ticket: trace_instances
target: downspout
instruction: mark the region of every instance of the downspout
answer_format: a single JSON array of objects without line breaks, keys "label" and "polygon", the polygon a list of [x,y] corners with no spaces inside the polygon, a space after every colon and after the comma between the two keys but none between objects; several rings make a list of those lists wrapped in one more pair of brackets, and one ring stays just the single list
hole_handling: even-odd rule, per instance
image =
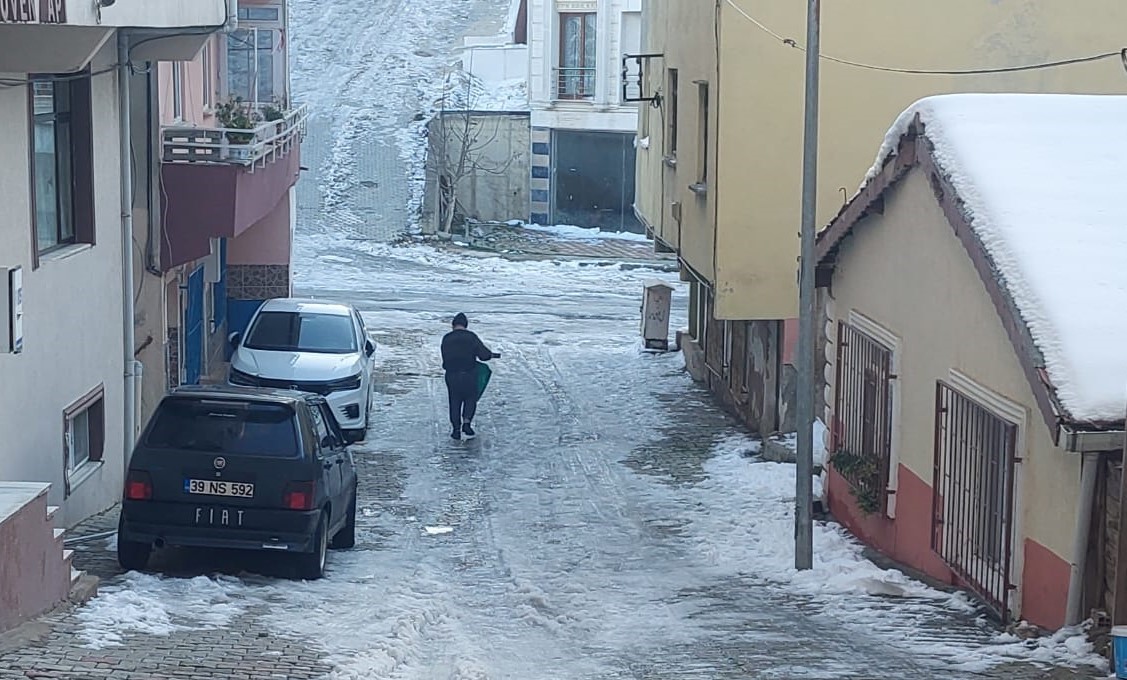
[{"label": "downspout", "polygon": [[1100,455],[1094,452],[1081,453],[1082,459],[1081,486],[1079,501],[1076,513],[1071,568],[1066,610],[1065,625],[1076,625],[1082,621],[1083,580],[1087,565],[1088,542]]},{"label": "downspout", "polygon": [[131,73],[128,34],[118,29],[118,87],[121,205],[122,287],[124,390],[123,427],[123,472],[127,473],[133,446],[135,441],[136,405],[136,362],[134,354],[135,345],[134,266],[132,254],[133,224],[133,206],[131,130],[131,98],[130,87]]}]

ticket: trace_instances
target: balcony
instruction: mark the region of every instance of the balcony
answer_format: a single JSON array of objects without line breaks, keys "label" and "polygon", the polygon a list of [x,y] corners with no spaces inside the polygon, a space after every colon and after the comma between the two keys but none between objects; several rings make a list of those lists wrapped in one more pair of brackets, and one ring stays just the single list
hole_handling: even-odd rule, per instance
[{"label": "balcony", "polygon": [[596,75],[597,69],[593,67],[554,67],[551,84],[552,88],[551,95],[552,101],[579,101],[590,100],[594,98],[596,87]]},{"label": "balcony", "polygon": [[[242,166],[252,173],[258,168],[264,168],[287,154],[300,144],[306,134],[306,121],[308,113],[306,105],[302,105],[286,113],[278,120],[262,122],[252,129],[190,127],[186,126],[167,126],[162,128],[162,159],[164,163],[194,163],[236,165]],[[260,119],[264,116],[265,106],[250,107]]]},{"label": "balcony", "polygon": [[162,129],[162,164],[161,171],[163,228],[161,265],[166,270],[210,254],[210,238],[234,238],[264,218],[277,208],[297,181],[300,167],[300,145],[305,136],[307,111],[304,105],[285,113],[281,119],[263,122],[250,129],[169,126]]}]

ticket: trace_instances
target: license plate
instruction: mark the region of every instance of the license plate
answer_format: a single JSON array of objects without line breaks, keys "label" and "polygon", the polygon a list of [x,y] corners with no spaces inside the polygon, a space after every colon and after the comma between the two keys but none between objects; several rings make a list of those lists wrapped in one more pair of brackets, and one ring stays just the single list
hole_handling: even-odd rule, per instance
[{"label": "license plate", "polygon": [[247,498],[252,498],[254,494],[254,483],[249,483],[213,480],[184,479],[184,489],[186,493],[194,495],[202,495]]}]

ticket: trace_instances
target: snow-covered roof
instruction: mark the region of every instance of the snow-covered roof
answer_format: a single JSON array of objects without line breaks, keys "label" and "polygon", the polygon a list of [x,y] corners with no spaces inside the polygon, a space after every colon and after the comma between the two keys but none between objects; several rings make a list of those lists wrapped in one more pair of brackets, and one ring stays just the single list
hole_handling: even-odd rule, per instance
[{"label": "snow-covered roof", "polygon": [[1010,94],[960,94],[925,98],[904,111],[890,130],[865,183],[876,177],[918,115],[932,148],[932,158],[958,194],[966,218],[987,253],[1042,357],[1058,401],[1073,421],[1120,422],[1127,407],[1127,189],[1127,96]]}]

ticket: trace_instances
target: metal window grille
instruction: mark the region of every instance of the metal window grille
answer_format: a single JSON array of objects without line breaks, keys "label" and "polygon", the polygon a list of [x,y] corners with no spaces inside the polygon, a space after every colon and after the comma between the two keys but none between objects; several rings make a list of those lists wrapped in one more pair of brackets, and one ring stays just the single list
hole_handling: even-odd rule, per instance
[{"label": "metal window grille", "polygon": [[1015,458],[1017,427],[940,380],[937,384],[933,501],[932,547],[986,605],[1005,623],[1009,615],[1008,596],[1011,589],[1012,532]]},{"label": "metal window grille", "polygon": [[883,512],[887,507],[892,425],[892,350],[849,324],[839,321],[837,352],[837,370],[835,411],[837,426],[835,434],[832,464],[853,488],[854,494],[866,510]]}]

